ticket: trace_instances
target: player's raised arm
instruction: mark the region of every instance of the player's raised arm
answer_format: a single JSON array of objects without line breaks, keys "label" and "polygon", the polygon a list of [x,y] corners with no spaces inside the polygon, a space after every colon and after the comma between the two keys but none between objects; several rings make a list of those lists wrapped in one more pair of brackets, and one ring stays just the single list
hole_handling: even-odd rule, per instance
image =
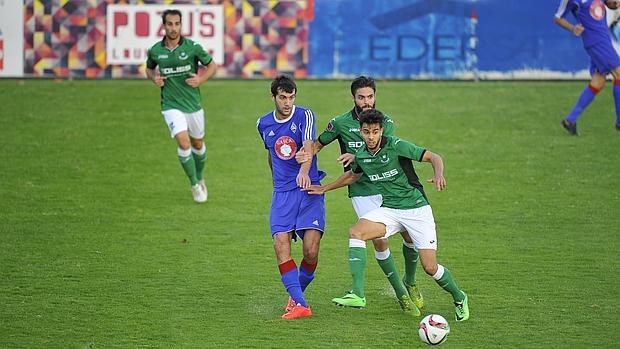
[{"label": "player's raised arm", "polygon": [[351,184],[357,181],[362,175],[362,173],[356,173],[351,170],[349,170],[342,175],[337,179],[335,181],[325,185],[312,185],[302,190],[306,191],[310,194],[318,195],[323,194],[328,191],[340,188]]},{"label": "player's raised arm", "polygon": [[441,191],[445,188],[447,184],[443,174],[444,165],[441,156],[428,150],[426,150],[421,160],[423,162],[429,162],[432,164],[434,171],[434,177],[428,180],[429,183],[434,183],[435,187],[436,187],[437,191]]}]

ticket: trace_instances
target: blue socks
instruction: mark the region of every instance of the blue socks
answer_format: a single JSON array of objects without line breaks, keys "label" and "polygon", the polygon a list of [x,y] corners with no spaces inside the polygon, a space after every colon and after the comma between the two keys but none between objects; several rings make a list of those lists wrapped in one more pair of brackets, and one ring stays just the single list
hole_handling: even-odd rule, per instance
[{"label": "blue socks", "polygon": [[[570,113],[566,118],[566,120],[572,123],[575,123],[583,111],[594,99],[597,93],[600,91],[589,84],[582,92],[575,105]],[[614,96],[616,99],[616,109],[618,109],[620,95],[616,98],[616,86],[614,83]],[[620,90],[617,93],[620,94]]]},{"label": "blue socks", "polygon": [[318,264],[310,264],[303,258],[301,264],[299,268],[299,281],[302,292],[306,290],[307,287],[314,278],[314,273]]},{"label": "blue socks", "polygon": [[308,306],[304,297],[302,289],[300,283],[299,272],[295,263],[292,259],[283,263],[278,266],[280,271],[281,276],[281,280],[284,286],[289,294],[296,304],[300,304],[305,307]]},{"label": "blue socks", "polygon": [[620,80],[614,80],[613,93],[615,106],[616,118],[616,125],[620,125]]}]

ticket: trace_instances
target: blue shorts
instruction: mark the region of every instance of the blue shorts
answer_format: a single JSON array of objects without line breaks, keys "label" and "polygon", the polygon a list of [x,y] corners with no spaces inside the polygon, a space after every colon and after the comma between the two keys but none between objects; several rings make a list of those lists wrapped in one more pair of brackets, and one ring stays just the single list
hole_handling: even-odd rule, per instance
[{"label": "blue shorts", "polygon": [[277,192],[273,192],[270,216],[270,226],[272,236],[279,233],[294,232],[294,239],[296,235],[303,239],[303,234],[306,229],[312,229],[320,231],[322,236],[325,225],[325,206],[324,195],[311,195],[297,188],[289,191]]},{"label": "blue shorts", "polygon": [[620,66],[620,59],[611,41],[602,41],[586,49],[587,52],[590,57],[590,74],[599,73],[603,75],[607,75],[616,68]]}]

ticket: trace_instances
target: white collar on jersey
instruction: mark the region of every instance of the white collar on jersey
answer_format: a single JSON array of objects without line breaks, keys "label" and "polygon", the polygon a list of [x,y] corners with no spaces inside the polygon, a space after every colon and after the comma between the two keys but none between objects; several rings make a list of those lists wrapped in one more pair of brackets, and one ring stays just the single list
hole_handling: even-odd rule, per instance
[{"label": "white collar on jersey", "polygon": [[281,120],[276,117],[277,110],[275,110],[272,112],[274,120],[278,123],[283,123],[287,122],[291,119],[295,112],[296,106],[294,105],[293,104],[290,116],[288,118],[284,119]]}]

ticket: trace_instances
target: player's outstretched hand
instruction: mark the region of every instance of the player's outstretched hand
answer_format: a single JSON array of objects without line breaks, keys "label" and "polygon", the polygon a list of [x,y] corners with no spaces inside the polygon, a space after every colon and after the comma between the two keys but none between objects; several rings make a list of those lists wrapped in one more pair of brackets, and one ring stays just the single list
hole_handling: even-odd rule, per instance
[{"label": "player's outstretched hand", "polygon": [[352,154],[348,153],[344,153],[337,158],[337,161],[343,165],[345,167],[349,166],[353,161],[355,158],[356,157]]},{"label": "player's outstretched hand", "polygon": [[301,190],[304,191],[308,192],[308,194],[317,195],[319,195],[324,194],[325,190],[324,190],[323,186],[317,185],[311,185],[308,187]]},{"label": "player's outstretched hand", "polygon": [[574,26],[572,32],[574,35],[580,37],[584,30],[584,27],[580,24],[578,24]]},{"label": "player's outstretched hand", "polygon": [[190,86],[195,88],[199,86],[200,84],[199,76],[198,75],[194,73],[190,73],[190,77],[185,80],[186,83]]},{"label": "player's outstretched hand", "polygon": [[311,185],[311,181],[309,176],[308,174],[300,173],[299,173],[296,178],[296,182],[299,187],[303,189],[304,189],[310,186]]},{"label": "player's outstretched hand", "polygon": [[437,191],[441,191],[445,188],[447,184],[445,178],[441,175],[435,175],[434,177],[427,180],[428,183],[434,183],[435,187],[436,187]]},{"label": "player's outstretched hand", "polygon": [[303,147],[295,154],[295,158],[297,162],[297,163],[301,164],[306,162],[311,161],[312,157],[310,156],[308,152],[305,151],[304,147]]},{"label": "player's outstretched hand", "polygon": [[154,76],[152,80],[154,84],[161,88],[162,87],[164,86],[164,82],[166,78],[161,76],[157,70],[157,72],[155,76]]}]

